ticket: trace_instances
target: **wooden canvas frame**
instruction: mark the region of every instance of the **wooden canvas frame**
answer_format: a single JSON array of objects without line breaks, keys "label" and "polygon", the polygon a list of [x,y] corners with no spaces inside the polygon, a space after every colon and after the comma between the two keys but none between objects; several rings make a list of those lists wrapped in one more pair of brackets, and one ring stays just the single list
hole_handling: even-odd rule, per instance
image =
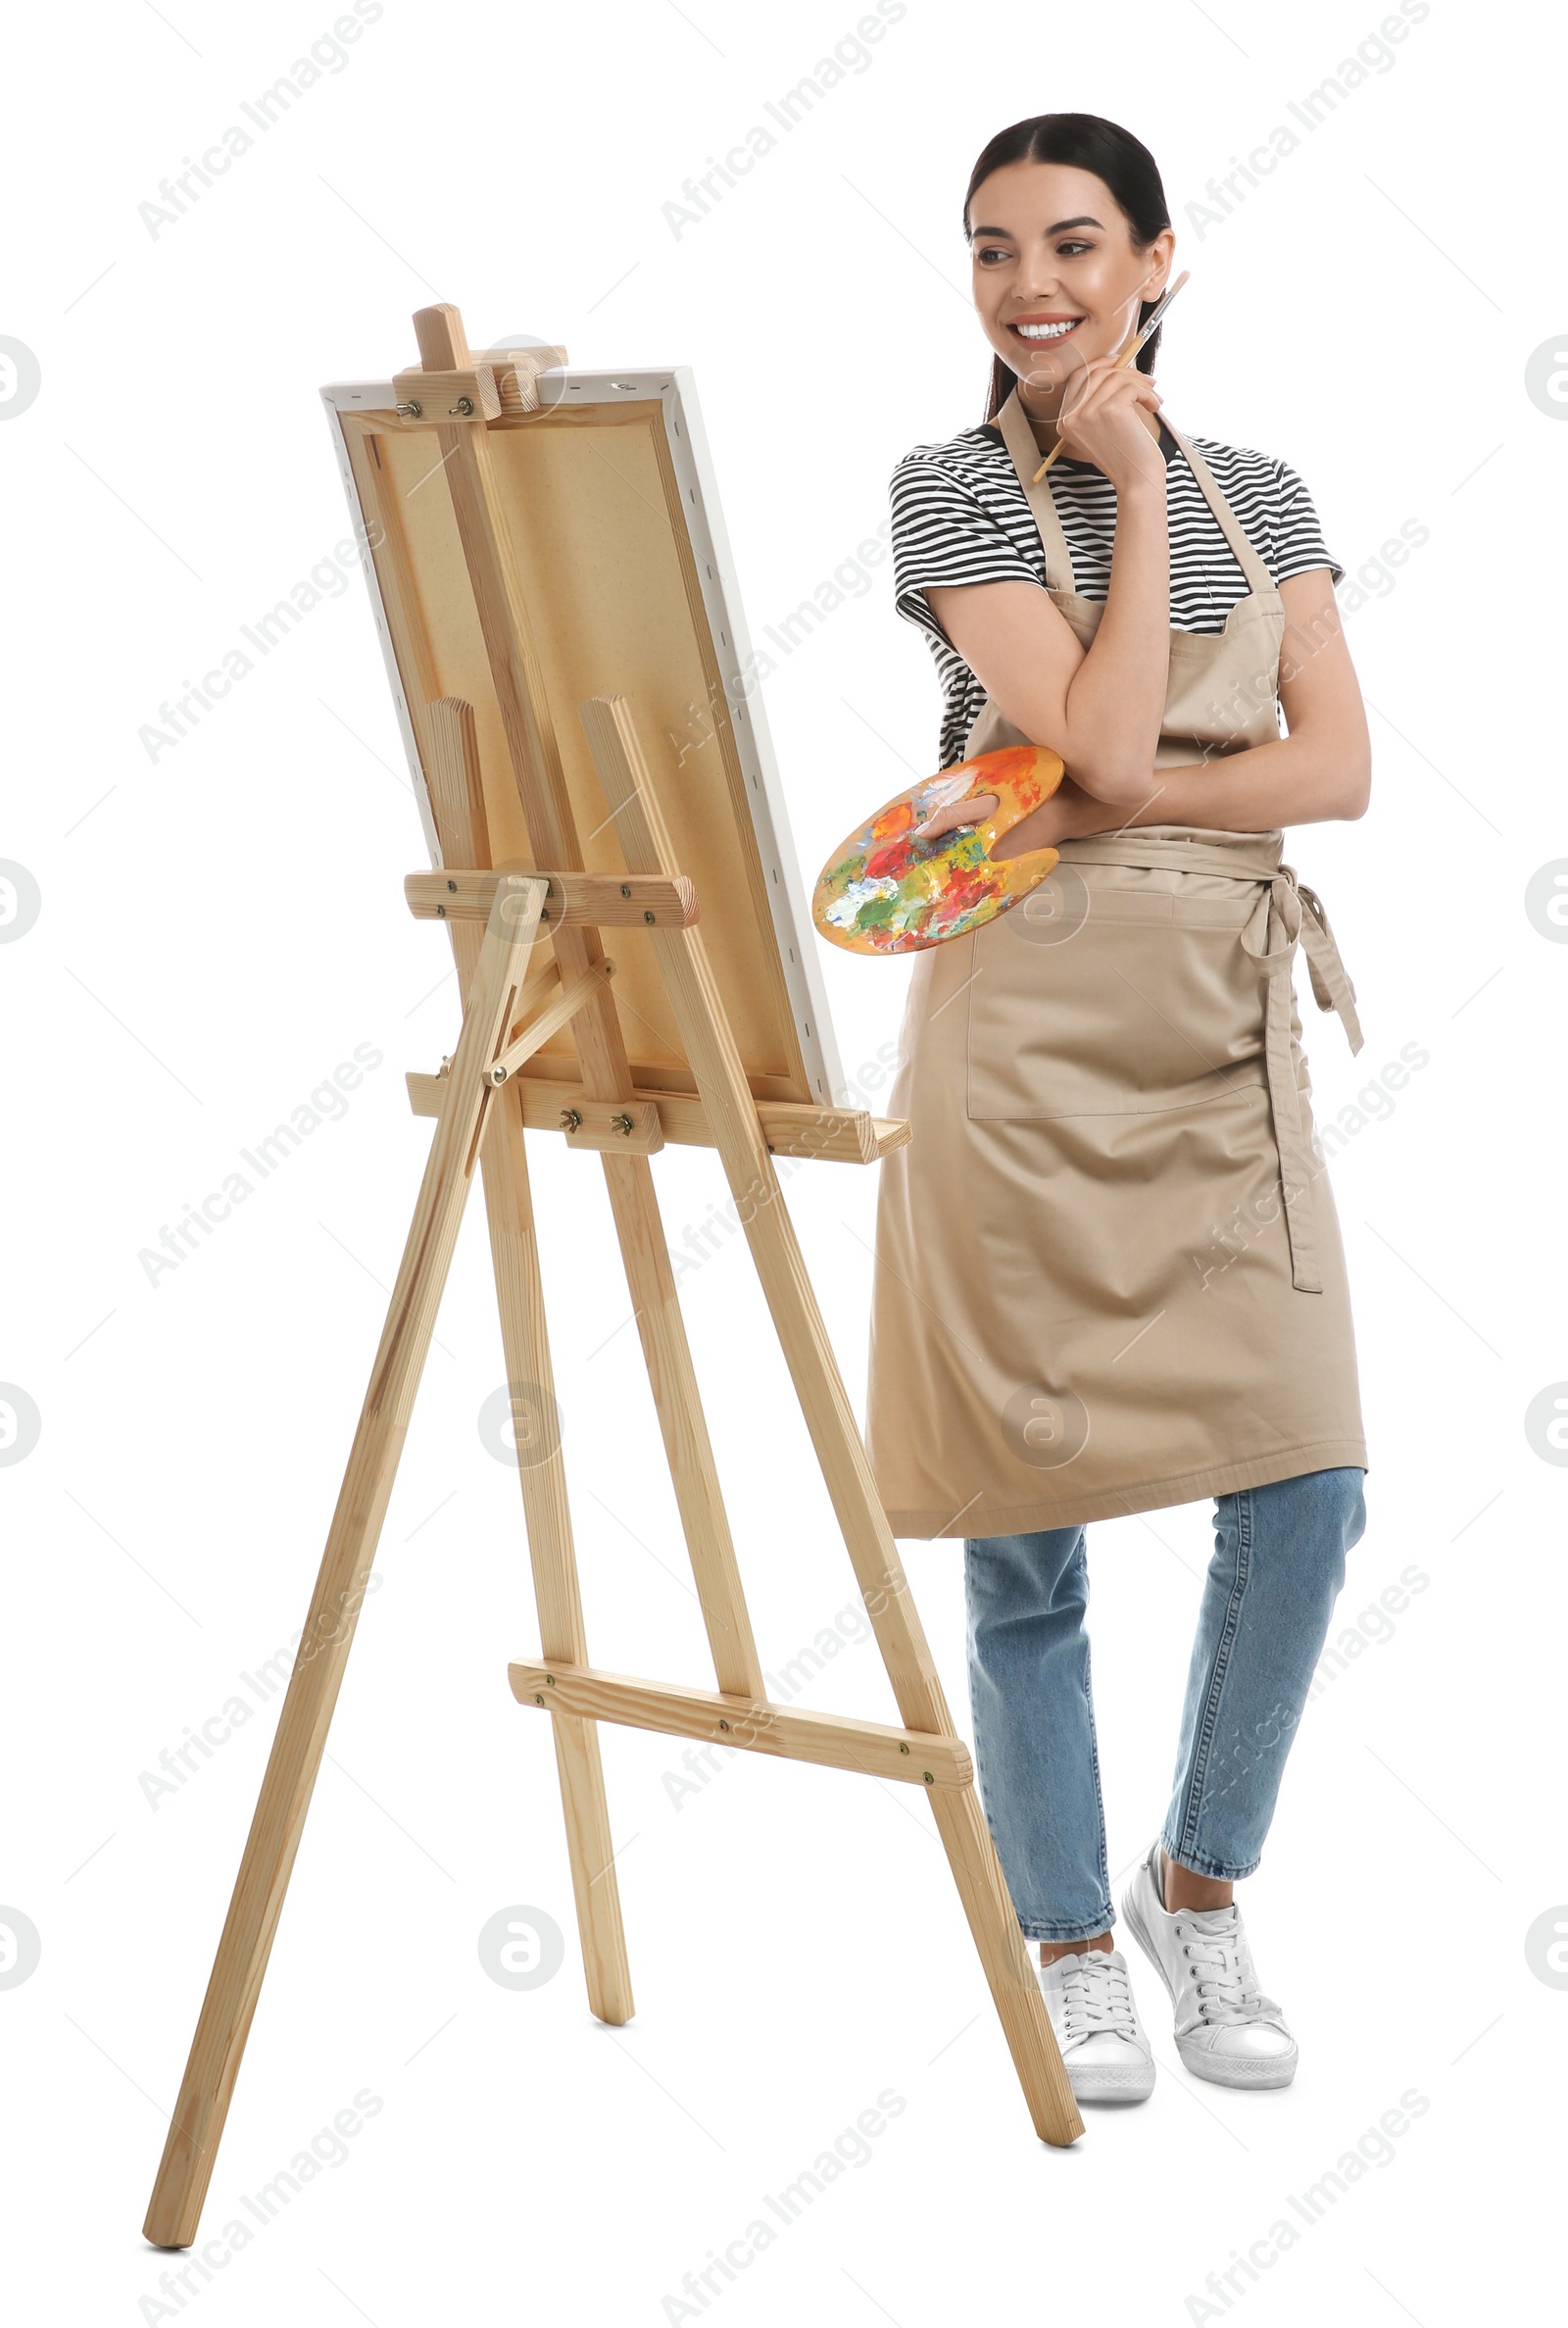
[{"label": "wooden canvas frame", "polygon": [[[453,307],[416,314],[419,365],[394,383],[403,418],[420,427],[451,503],[463,566],[444,582],[416,564],[379,569],[410,595],[451,599],[477,623],[493,718],[484,731],[472,701],[452,695],[406,700],[439,867],[405,883],[413,912],[448,922],[464,1015],[456,1049],[438,1072],[409,1076],[412,1104],[436,1119],[427,1164],[143,2228],[154,2245],[184,2248],[195,2239],[475,1167],[482,1177],[541,1646],[507,1668],[514,1698],[551,1717],[589,2006],[608,2024],[628,2020],[634,2007],[597,1726],[604,1719],[875,1775],[924,1788],[1037,2134],[1061,2147],[1084,2131],[974,1784],[888,1526],[781,1193],[775,1152],[867,1162],[907,1136],[907,1126],[803,1100],[759,1097],[699,916],[702,901],[666,823],[658,741],[649,744],[640,702],[611,686],[571,707],[598,793],[568,778],[564,720],[551,695],[490,439],[506,404],[536,393],[534,358],[474,358]],[[783,1706],[768,1700],[687,1343],[649,1159],[667,1137],[711,1144],[719,1156],[899,1709],[893,1725]],[[530,1441],[526,1426],[554,1412],[553,1373],[524,1128],[552,1125],[569,1146],[598,1150],[714,1669],[713,1690],[628,1677],[590,1664],[562,1449],[552,1433]],[[616,988],[638,960],[654,975],[676,1059],[667,1084],[634,1085]],[[618,866],[590,871],[577,825],[585,811],[616,835]],[[491,814],[506,830],[520,818],[538,863],[497,867]],[[563,1029],[570,1029],[574,1079],[533,1071]]]}]

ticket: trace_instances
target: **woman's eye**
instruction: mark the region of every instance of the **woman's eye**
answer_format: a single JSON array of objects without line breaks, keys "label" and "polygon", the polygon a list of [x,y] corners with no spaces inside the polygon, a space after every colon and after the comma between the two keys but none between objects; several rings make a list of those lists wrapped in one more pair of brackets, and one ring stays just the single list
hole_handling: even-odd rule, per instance
[{"label": "woman's eye", "polygon": [[[1094,251],[1095,246],[1091,242],[1070,238],[1054,247],[1058,256],[1073,257]],[[983,266],[991,262],[1008,260],[1012,255],[1009,250],[1001,246],[983,246],[975,252],[976,263]]]}]

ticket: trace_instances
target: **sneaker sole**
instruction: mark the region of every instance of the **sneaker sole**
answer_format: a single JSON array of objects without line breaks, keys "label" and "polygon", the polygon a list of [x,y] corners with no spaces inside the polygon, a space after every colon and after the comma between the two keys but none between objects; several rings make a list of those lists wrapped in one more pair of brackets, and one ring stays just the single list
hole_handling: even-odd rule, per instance
[{"label": "sneaker sole", "polygon": [[1286,2087],[1293,2082],[1298,2060],[1297,2051],[1274,2059],[1249,2060],[1207,2054],[1190,2055],[1179,2044],[1177,2050],[1185,2065],[1193,2075],[1209,2082],[1237,2089],[1261,2090]]},{"label": "sneaker sole", "polygon": [[[1196,2056],[1177,2039],[1177,2054],[1190,2072],[1202,2080],[1234,2088],[1263,2090],[1287,2086],[1293,2081],[1299,2055],[1293,2039],[1291,2053],[1274,2060],[1247,2061],[1203,2053]],[[1139,1912],[1134,1887],[1129,1886],[1122,1898],[1122,1912],[1131,1932],[1161,1979],[1175,2009],[1176,1991]]]},{"label": "sneaker sole", "polygon": [[1111,2104],[1131,2104],[1146,2100],[1152,2091],[1154,2080],[1153,2064],[1129,2065],[1124,2068],[1087,2068],[1075,2076],[1069,2059],[1063,2062],[1076,2101]]}]

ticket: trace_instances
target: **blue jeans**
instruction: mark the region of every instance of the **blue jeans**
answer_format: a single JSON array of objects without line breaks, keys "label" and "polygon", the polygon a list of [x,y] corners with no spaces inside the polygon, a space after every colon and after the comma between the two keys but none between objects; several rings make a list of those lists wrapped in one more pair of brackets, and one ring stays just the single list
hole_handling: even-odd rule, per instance
[{"label": "blue jeans", "polygon": [[[1239,1880],[1257,1868],[1287,1757],[1345,1574],[1347,1554],[1364,1532],[1363,1471],[1350,1467],[1316,1471],[1215,1498],[1215,1549],[1205,1580],[1189,1669],[1173,1793],[1159,1838],[1169,1858],[1209,1877]],[[1081,1525],[965,1542],[965,1582],[969,1688],[980,1796],[1023,1933],[1031,1940],[1067,1941],[1095,1937],[1114,1924],[1091,1688],[1085,1530]]]}]

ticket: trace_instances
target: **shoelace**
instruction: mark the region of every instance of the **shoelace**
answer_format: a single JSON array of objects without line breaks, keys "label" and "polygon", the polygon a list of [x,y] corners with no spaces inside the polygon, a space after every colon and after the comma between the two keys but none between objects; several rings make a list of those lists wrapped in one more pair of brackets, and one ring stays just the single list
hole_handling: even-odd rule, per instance
[{"label": "shoelace", "polygon": [[[1200,2014],[1205,2023],[1250,2021],[1274,2007],[1244,1965],[1241,1955],[1242,1941],[1237,1910],[1205,1910],[1203,1923],[1178,1918],[1175,1935],[1193,1964]],[[1229,1921],[1208,1921],[1224,1917]]]},{"label": "shoelace", "polygon": [[1107,1952],[1091,1950],[1068,1956],[1062,1990],[1063,2036],[1068,2042],[1105,2030],[1122,2037],[1134,2037],[1137,2028],[1126,1967],[1111,1963]]}]

